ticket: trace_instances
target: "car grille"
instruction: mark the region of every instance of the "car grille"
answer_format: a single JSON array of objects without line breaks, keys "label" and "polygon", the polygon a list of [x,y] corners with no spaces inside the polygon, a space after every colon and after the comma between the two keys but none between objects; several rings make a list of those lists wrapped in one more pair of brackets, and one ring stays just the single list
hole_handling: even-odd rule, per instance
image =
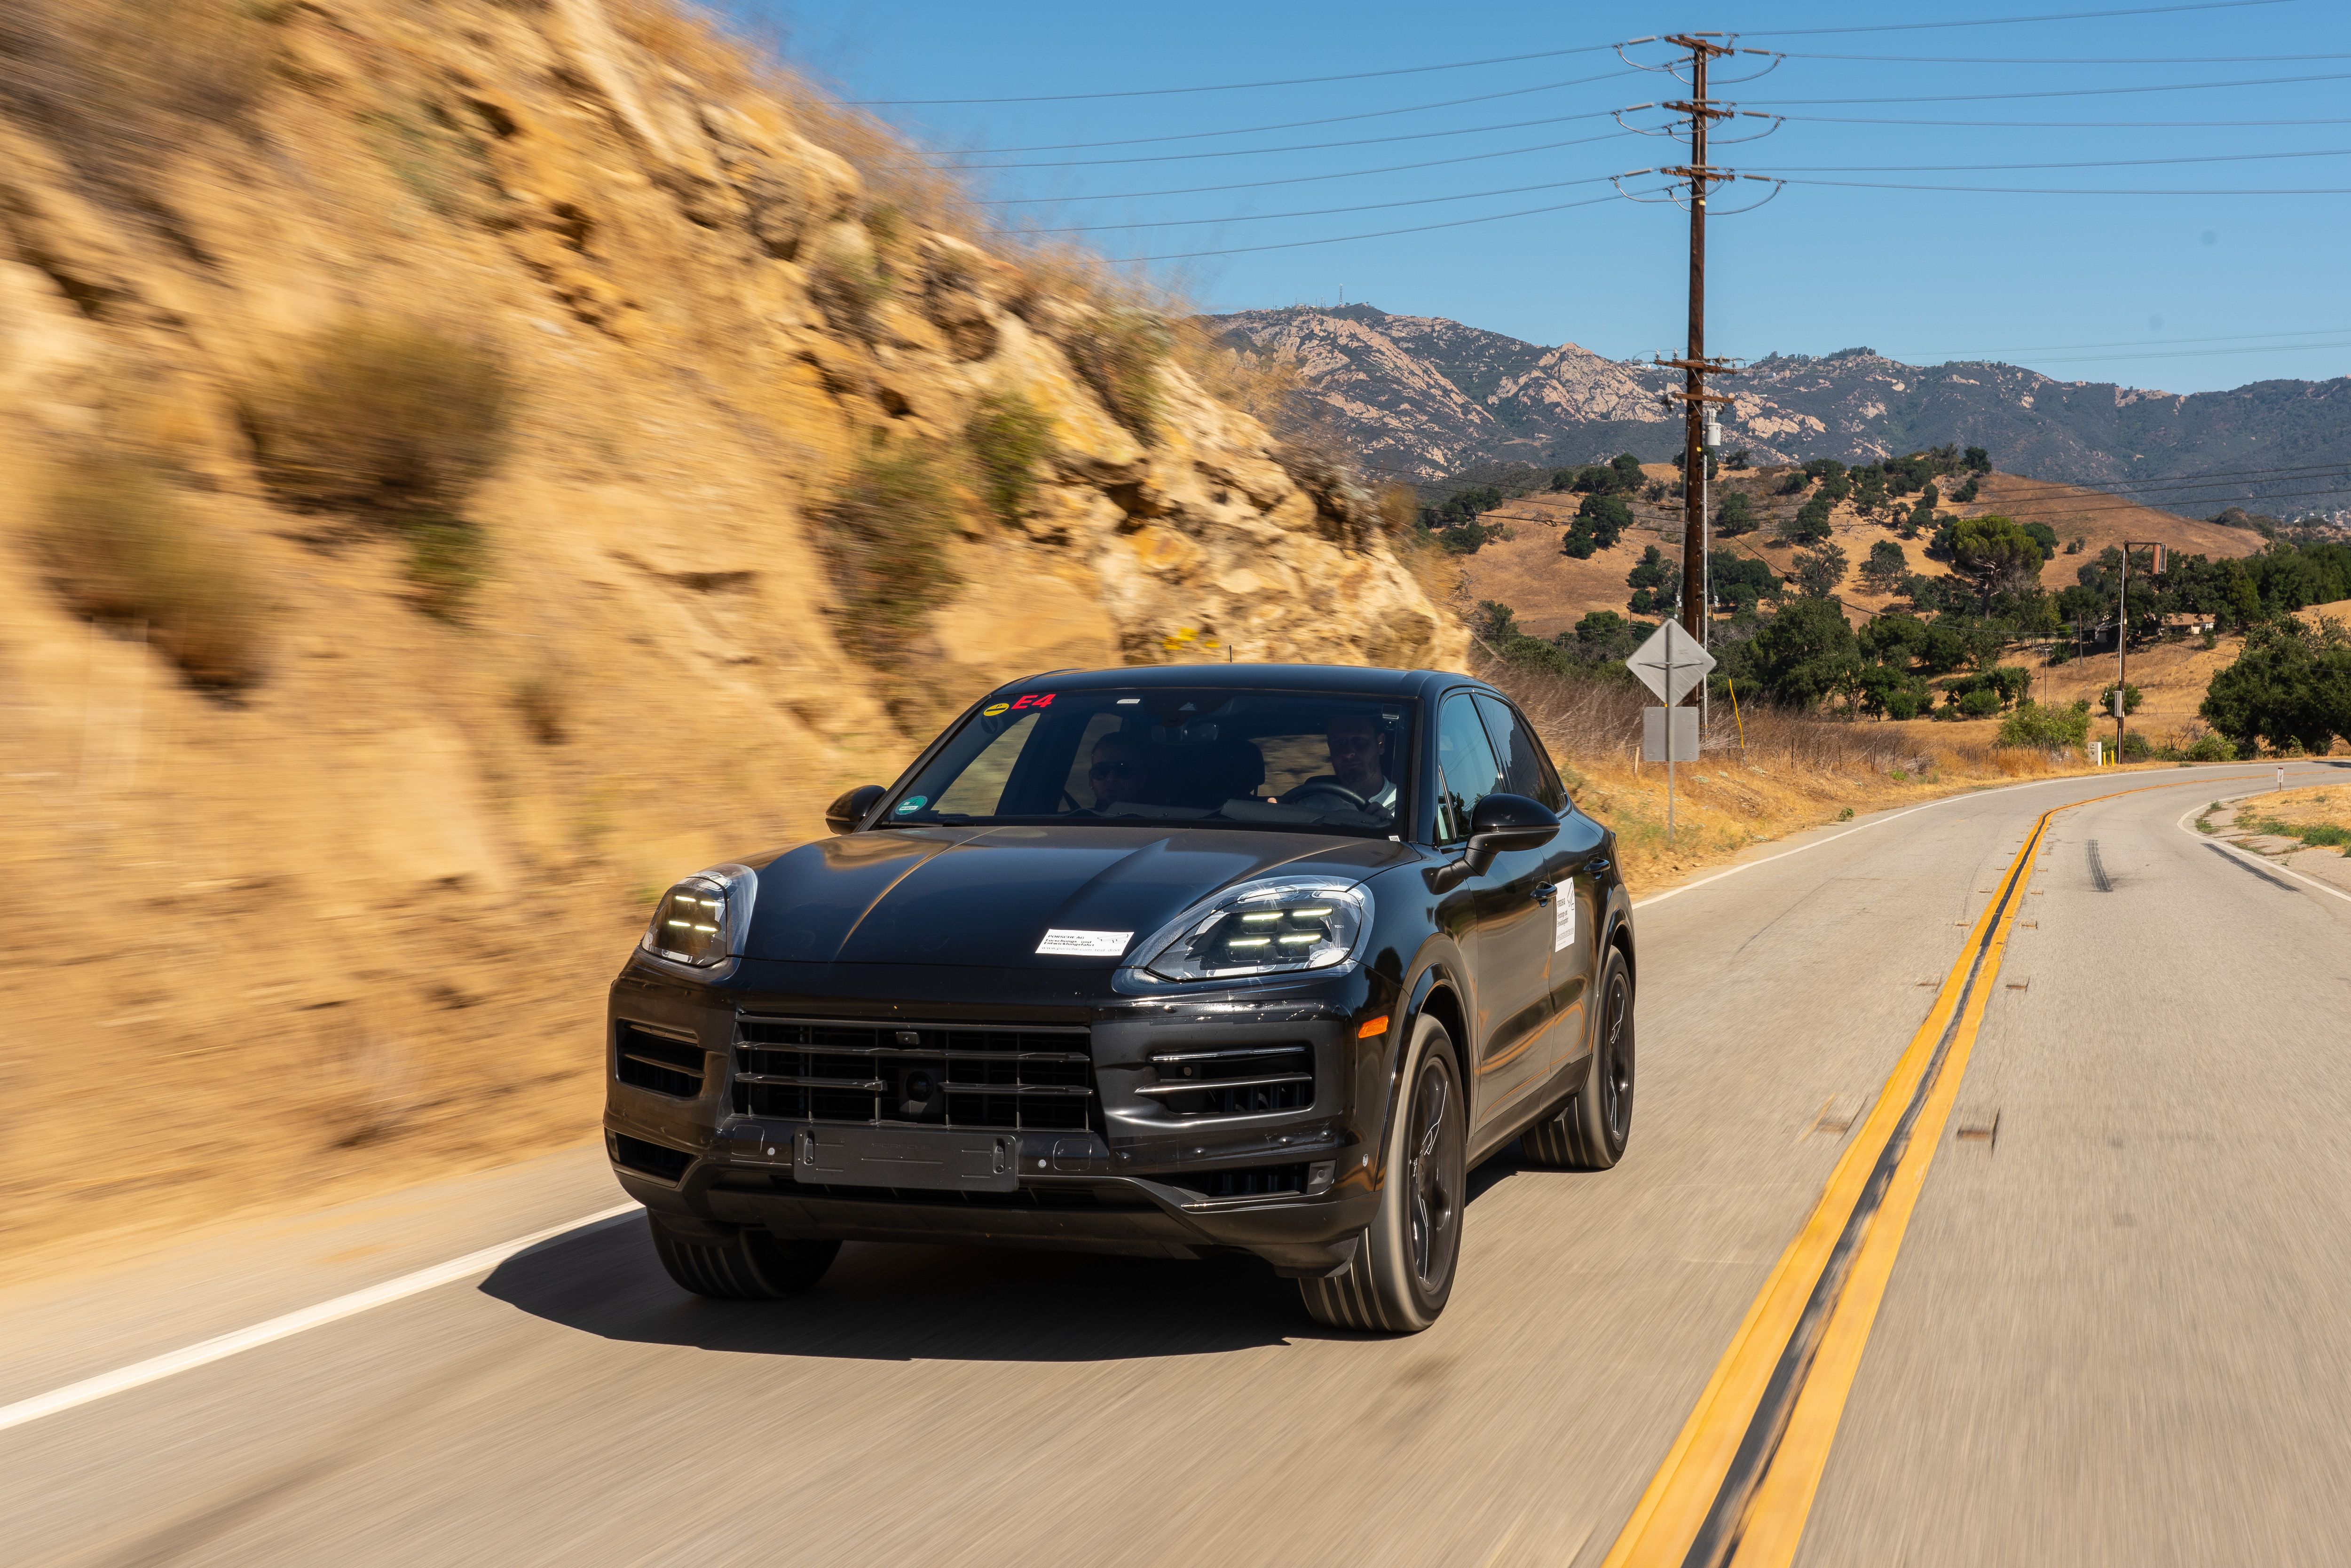
[{"label": "car grille", "polygon": [[614,1134],[611,1142],[611,1155],[615,1163],[626,1168],[672,1182],[679,1181],[692,1163],[692,1156],[684,1153],[626,1135]]},{"label": "car grille", "polygon": [[1196,1178],[1189,1176],[1178,1178],[1180,1185],[1201,1191],[1211,1199],[1252,1196],[1303,1193],[1308,1186],[1309,1167],[1305,1163],[1280,1166],[1231,1169],[1204,1174]]},{"label": "car grille", "polygon": [[735,1108],[742,1113],[820,1122],[916,1124],[1015,1131],[1082,1131],[1100,1128],[1087,1029],[802,1019],[745,1015],[737,1020],[733,1092]]},{"label": "car grille", "polygon": [[690,1099],[701,1095],[705,1082],[705,1056],[699,1045],[655,1035],[630,1022],[618,1025],[617,1051],[617,1075],[623,1083],[673,1096]]},{"label": "car grille", "polygon": [[1156,1081],[1136,1092],[1155,1100],[1173,1114],[1190,1116],[1236,1115],[1305,1108],[1312,1103],[1314,1090],[1311,1047],[1303,1041],[1219,1050],[1154,1053],[1149,1059]]}]

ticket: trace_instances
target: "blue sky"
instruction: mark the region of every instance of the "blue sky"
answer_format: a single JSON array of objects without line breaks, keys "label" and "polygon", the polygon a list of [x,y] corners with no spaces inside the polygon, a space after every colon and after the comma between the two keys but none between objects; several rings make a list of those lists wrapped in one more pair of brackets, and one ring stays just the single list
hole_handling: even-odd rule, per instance
[{"label": "blue sky", "polygon": [[[1028,99],[1377,72],[1578,48],[1683,28],[1741,29],[1739,43],[1787,54],[1767,75],[1716,96],[1789,118],[1765,138],[1715,160],[1792,181],[1760,210],[1710,224],[1709,349],[1719,353],[1825,352],[1862,343],[1913,361],[1997,357],[2057,376],[2183,392],[2351,372],[2351,300],[2343,297],[2351,205],[2351,5],[2307,0],[2027,24],[1807,31],[2130,8],[2126,0],[1947,0],[1918,5],[1792,0],[1659,5],[1193,1],[1178,7],[1092,4],[722,0],[721,12],[845,98],[861,100]],[[1679,348],[1687,292],[1687,218],[1675,207],[1619,201],[1601,176],[1681,160],[1676,143],[1623,132],[1608,110],[1678,95],[1678,85],[1601,50],[1316,84],[1051,101],[877,104],[916,143],[974,166],[973,186],[1008,223],[1093,230],[1074,237],[1112,257],[1167,256],[1150,270],[1210,310],[1347,299],[1630,358]],[[1243,251],[1573,203],[1593,204],[1383,237]],[[1876,184],[2294,194],[2055,194],[1864,188]],[[1948,165],[2100,164],[2053,170]]]}]

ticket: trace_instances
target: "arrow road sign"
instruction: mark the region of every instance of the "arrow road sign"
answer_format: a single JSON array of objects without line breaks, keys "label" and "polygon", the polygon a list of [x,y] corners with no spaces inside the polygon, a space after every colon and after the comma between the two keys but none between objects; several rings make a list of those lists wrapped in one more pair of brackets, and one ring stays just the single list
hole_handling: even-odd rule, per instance
[{"label": "arrow road sign", "polygon": [[1625,661],[1632,672],[1667,706],[1677,706],[1714,666],[1717,661],[1676,621],[1668,620]]}]

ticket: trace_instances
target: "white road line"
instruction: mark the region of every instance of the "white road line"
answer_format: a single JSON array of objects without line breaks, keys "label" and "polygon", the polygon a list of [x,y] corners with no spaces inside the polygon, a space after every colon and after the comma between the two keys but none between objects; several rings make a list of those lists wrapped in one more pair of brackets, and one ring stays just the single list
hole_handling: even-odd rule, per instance
[{"label": "white road line", "polygon": [[489,1270],[534,1245],[637,1211],[642,1206],[632,1201],[440,1263],[337,1298],[0,1407],[0,1430],[5,1430],[132,1389]]},{"label": "white road line", "polygon": [[[2099,773],[2085,773],[1955,794],[1863,822],[1850,829],[1778,853],[1739,865],[1634,902],[1630,907],[1636,910],[1737,874],[1800,853],[1920,811],[1962,800],[1980,800],[1993,794],[2102,778]],[[2256,765],[2223,764],[2218,767],[2239,768]]]},{"label": "white road line", "polygon": [[[2294,877],[2321,892],[2351,903],[2351,894],[2288,866],[2198,831],[2190,824],[2190,819],[2212,809],[2208,805],[2192,808],[2176,821],[2176,826],[2200,841],[2211,844],[2263,870]],[[2234,797],[2221,797],[2221,804],[2252,799],[2270,790],[2262,790]]]}]

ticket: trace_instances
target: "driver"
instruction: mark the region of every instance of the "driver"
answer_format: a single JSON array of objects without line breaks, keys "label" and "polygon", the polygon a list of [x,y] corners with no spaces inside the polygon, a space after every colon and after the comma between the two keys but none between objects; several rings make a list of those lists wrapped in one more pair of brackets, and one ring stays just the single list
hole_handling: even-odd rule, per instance
[{"label": "driver", "polygon": [[1301,799],[1318,785],[1334,783],[1362,798],[1370,810],[1393,811],[1397,800],[1397,785],[1384,773],[1387,737],[1376,721],[1367,715],[1337,715],[1328,721],[1325,733],[1332,774],[1311,779],[1292,791],[1289,799]]},{"label": "driver", "polygon": [[1107,810],[1121,803],[1143,803],[1144,764],[1138,742],[1123,733],[1113,732],[1103,736],[1093,746],[1088,776],[1096,810]]}]

